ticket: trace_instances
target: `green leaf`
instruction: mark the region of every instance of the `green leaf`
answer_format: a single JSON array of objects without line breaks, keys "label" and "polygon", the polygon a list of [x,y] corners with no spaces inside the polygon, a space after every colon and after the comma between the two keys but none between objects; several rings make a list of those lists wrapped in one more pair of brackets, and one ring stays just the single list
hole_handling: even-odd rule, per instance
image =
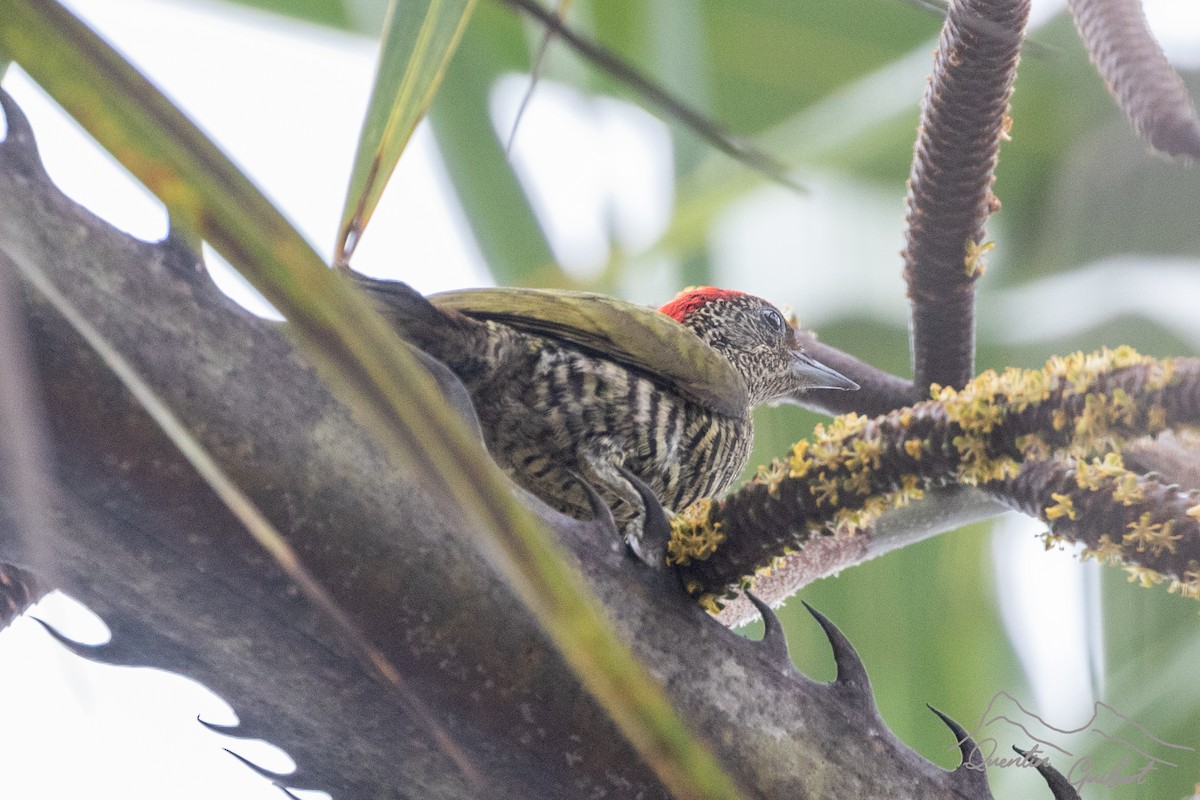
[{"label": "green leaf", "polygon": [[392,0],[385,24],[377,72],[355,158],[335,250],[335,259],[339,264],[348,260],[364,230],[401,155],[417,125],[427,112],[474,7],[476,0]]},{"label": "green leaf", "polygon": [[343,274],[329,268],[271,204],[208,138],[127,62],[59,4],[48,0],[0,0],[0,44],[51,96],[169,206],[173,221],[193,229],[216,247],[289,320],[287,329],[337,398],[346,404],[394,461],[407,466],[439,503],[465,520],[463,524],[531,610],[584,683],[674,795],[683,798],[737,798],[739,793],[707,748],[691,735],[657,682],[625,646],[549,532],[528,511],[391,328]]},{"label": "green leaf", "polygon": [[[378,35],[387,12],[387,0],[229,0],[236,3],[328,27],[352,31],[373,36]],[[195,5],[211,6],[202,0]]]},{"label": "green leaf", "polygon": [[430,113],[433,130],[455,190],[487,264],[498,283],[505,285],[561,286],[565,283],[539,222],[489,119],[489,93],[496,79],[506,71],[526,71],[530,56],[520,19],[491,3],[478,8],[448,69],[447,77]]}]

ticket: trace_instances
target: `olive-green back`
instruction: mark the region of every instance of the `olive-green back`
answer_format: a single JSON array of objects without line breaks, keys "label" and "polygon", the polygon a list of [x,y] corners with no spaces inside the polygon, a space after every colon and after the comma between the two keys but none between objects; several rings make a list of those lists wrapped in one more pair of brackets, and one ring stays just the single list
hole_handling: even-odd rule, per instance
[{"label": "olive-green back", "polygon": [[496,321],[521,330],[572,343],[582,349],[599,354],[668,384],[684,395],[723,415],[742,417],[748,405],[746,384],[730,363],[685,326],[654,309],[594,293],[557,290],[501,288],[450,291],[432,295],[428,299],[438,308],[453,309],[474,318]]}]

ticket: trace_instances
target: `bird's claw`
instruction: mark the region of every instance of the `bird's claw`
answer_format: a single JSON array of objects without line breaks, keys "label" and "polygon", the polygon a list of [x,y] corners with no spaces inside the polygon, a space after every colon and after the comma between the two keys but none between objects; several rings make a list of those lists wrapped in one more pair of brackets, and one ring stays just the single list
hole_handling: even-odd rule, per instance
[{"label": "bird's claw", "polygon": [[645,482],[624,467],[618,466],[618,470],[622,476],[637,492],[642,500],[644,510],[642,536],[628,538],[628,547],[641,562],[654,569],[662,569],[665,565],[665,560],[672,529],[667,513],[658,497]]},{"label": "bird's claw", "polygon": [[574,471],[570,471],[571,476],[577,480],[587,496],[592,514],[592,522],[605,531],[611,531],[614,538],[620,539],[621,535],[610,507],[594,486],[590,483],[580,474]]}]

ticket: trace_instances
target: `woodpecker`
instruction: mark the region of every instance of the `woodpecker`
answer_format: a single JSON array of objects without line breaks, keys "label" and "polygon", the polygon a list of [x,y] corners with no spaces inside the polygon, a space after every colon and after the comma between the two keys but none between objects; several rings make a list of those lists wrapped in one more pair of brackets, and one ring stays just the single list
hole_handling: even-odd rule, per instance
[{"label": "woodpecker", "polygon": [[477,411],[486,446],[498,464],[521,485],[559,511],[584,520],[594,512],[586,481],[609,507],[623,536],[637,540],[643,528],[653,498],[668,510],[680,510],[699,498],[719,494],[728,488],[747,464],[753,438],[752,407],[813,388],[858,389],[855,383],[805,354],[796,330],[776,307],[755,295],[710,287],[689,288],[657,310],[592,293],[508,288],[466,290],[423,296],[405,284],[355,276],[358,283],[379,301],[382,311],[408,341],[446,365],[465,385]]}]

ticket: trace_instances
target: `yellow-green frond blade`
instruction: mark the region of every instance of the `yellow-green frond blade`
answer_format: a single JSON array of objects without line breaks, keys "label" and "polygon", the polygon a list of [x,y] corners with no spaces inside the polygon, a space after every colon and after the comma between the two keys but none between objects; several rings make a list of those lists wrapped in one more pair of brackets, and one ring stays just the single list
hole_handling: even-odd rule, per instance
[{"label": "yellow-green frond blade", "polygon": [[379,201],[388,180],[417,125],[427,112],[475,4],[475,0],[391,0],[385,22],[378,67],[355,158],[336,245],[335,261],[342,264],[349,259]]}]

